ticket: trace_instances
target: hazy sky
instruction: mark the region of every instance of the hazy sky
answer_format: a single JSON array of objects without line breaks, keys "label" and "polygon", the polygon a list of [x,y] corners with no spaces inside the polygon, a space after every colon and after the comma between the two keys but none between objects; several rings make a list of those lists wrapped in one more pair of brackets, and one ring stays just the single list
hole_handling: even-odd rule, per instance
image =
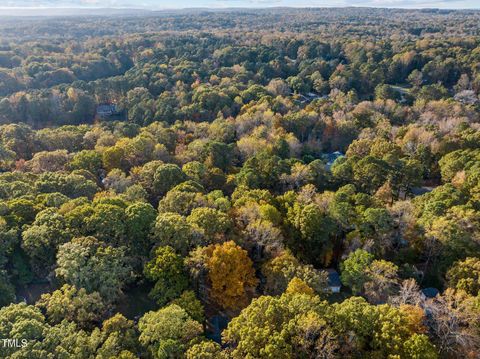
[{"label": "hazy sky", "polygon": [[123,7],[155,9],[174,8],[197,7],[213,7],[217,8],[228,7],[259,7],[282,6],[310,7],[357,6],[384,7],[415,8],[433,7],[438,8],[480,8],[480,0],[0,0],[0,8],[4,7],[117,7]]}]

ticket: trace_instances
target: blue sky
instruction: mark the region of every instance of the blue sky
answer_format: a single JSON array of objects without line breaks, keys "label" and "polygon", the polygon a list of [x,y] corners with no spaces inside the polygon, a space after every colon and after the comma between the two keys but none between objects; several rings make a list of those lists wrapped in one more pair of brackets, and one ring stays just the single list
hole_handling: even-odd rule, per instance
[{"label": "blue sky", "polygon": [[327,7],[358,6],[381,7],[416,8],[434,7],[437,8],[480,8],[480,0],[367,0],[0,0],[0,8],[18,7],[45,7],[49,8],[54,7],[105,7],[161,9],[172,8],[205,7],[223,8],[228,7],[270,7],[274,6],[311,7]]}]

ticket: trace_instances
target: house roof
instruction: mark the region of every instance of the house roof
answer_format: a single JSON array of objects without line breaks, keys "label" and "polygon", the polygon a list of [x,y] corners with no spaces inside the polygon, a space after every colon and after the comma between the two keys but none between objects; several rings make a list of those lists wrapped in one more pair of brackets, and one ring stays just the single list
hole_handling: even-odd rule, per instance
[{"label": "house roof", "polygon": [[411,190],[412,194],[416,196],[423,195],[423,194],[431,192],[434,188],[435,187],[423,186],[421,187],[413,187]]},{"label": "house roof", "polygon": [[432,298],[436,297],[439,293],[439,290],[436,288],[432,287],[428,287],[421,290],[424,295],[428,298]]},{"label": "house roof", "polygon": [[327,153],[322,156],[326,163],[327,168],[329,168],[332,166],[336,159],[337,159],[341,157],[345,157],[343,156],[345,155],[338,151],[334,151],[336,152],[328,153]]},{"label": "house roof", "polygon": [[341,282],[339,273],[336,270],[332,269],[328,269],[326,270],[328,273],[328,285],[331,287],[339,287],[343,284]]},{"label": "house roof", "polygon": [[106,110],[110,110],[114,108],[115,108],[115,104],[99,104],[97,107],[97,109]]}]

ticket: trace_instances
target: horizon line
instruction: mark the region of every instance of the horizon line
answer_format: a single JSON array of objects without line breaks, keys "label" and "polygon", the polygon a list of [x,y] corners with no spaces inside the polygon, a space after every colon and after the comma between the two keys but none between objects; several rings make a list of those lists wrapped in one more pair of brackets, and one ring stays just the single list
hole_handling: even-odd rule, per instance
[{"label": "horizon line", "polygon": [[216,7],[212,6],[182,7],[172,7],[156,8],[152,7],[114,6],[42,6],[0,6],[0,10],[102,10],[106,9],[117,10],[135,10],[148,11],[181,10],[211,9],[214,10],[245,9],[298,9],[336,9],[355,8],[401,10],[423,10],[427,9],[436,10],[480,10],[480,7],[474,8],[465,7],[465,8],[456,7],[449,8],[443,7],[421,6],[417,7],[379,6],[351,5],[340,6],[342,5],[328,6],[325,5],[321,6],[257,6],[232,6],[224,7],[220,6]]}]

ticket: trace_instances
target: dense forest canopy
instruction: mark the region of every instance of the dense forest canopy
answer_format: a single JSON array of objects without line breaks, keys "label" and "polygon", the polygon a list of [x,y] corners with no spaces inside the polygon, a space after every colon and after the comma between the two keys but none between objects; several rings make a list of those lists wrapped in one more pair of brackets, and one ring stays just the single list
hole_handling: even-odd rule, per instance
[{"label": "dense forest canopy", "polygon": [[65,17],[0,17],[0,339],[17,339],[20,345],[0,345],[0,358],[301,358],[478,358],[480,343],[480,11],[348,9],[188,10],[142,14]]}]

